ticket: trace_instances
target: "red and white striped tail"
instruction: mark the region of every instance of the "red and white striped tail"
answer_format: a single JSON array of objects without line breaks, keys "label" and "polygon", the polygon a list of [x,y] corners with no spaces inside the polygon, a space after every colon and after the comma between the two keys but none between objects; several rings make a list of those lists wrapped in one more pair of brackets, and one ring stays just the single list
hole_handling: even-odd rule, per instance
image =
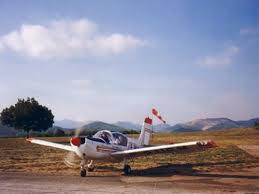
[{"label": "red and white striped tail", "polygon": [[141,133],[138,140],[140,145],[149,145],[150,140],[152,133],[152,119],[148,117],[147,116],[144,120],[141,131]]}]

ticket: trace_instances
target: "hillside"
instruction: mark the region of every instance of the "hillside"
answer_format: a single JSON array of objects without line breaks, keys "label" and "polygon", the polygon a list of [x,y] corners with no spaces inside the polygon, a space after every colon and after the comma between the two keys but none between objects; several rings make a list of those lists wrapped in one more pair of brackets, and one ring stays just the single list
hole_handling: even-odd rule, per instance
[{"label": "hillside", "polygon": [[259,118],[255,118],[253,119],[241,121],[237,121],[238,124],[242,127],[252,127],[253,126],[255,122],[259,123]]},{"label": "hillside", "polygon": [[[215,131],[223,129],[238,128],[246,128],[253,127],[255,122],[259,122],[259,118],[249,119],[251,120],[236,121],[226,118],[207,118],[205,119],[197,119],[189,122],[178,124],[171,126],[168,124],[159,124],[153,126],[154,132],[187,132],[210,131]],[[82,131],[86,130],[89,131],[105,130],[118,131],[122,132],[128,130],[134,130],[138,131],[141,129],[141,125],[130,122],[125,121],[121,121],[111,124],[100,121],[89,122],[81,127],[82,123],[75,121],[66,119],[60,122],[61,126],[56,124],[60,123],[56,121],[54,128],[59,128],[63,130],[68,134],[75,129],[81,128]],[[0,124],[0,137],[18,136],[18,131],[11,128],[6,127]]]},{"label": "hillside", "polygon": [[[125,129],[131,129],[129,130],[133,129],[132,130],[140,131],[142,127],[142,125],[133,123],[132,122],[124,121],[120,121],[113,124],[114,125],[121,127]],[[162,132],[167,128],[172,127],[168,124],[156,124],[158,125],[154,125],[153,128],[154,132]]]},{"label": "hillside", "polygon": [[197,119],[186,123],[178,124],[168,128],[164,129],[164,131],[171,132],[186,132],[205,131],[212,131],[224,129],[236,128],[253,127],[255,121],[259,122],[259,118],[252,119],[245,121],[234,121],[230,119],[226,118],[208,118],[204,119]]},{"label": "hillside", "polygon": [[131,122],[125,121],[119,121],[113,124],[114,125],[115,125],[122,128],[126,129],[139,130],[141,129],[141,125],[140,124],[136,124]]},{"label": "hillside", "polygon": [[109,124],[104,122],[98,121],[94,121],[96,122],[92,122],[81,127],[82,130],[103,130],[118,131],[125,131],[125,128],[121,127],[111,124]]},{"label": "hillside", "polygon": [[153,126],[153,130],[156,132],[162,132],[166,130],[167,128],[172,127],[168,124],[161,123],[163,124],[158,124]]},{"label": "hillside", "polygon": [[[198,119],[184,123],[180,123],[173,126],[171,126],[168,124],[158,124],[153,126],[154,132],[186,132],[207,131],[212,131],[221,129],[238,128],[245,128],[252,127],[256,121],[259,122],[259,118],[256,118],[248,120],[236,121],[226,118],[208,118],[204,119]],[[55,121],[55,125],[64,128],[64,130],[68,129],[81,128],[91,129],[95,130],[99,129],[103,129],[119,131],[126,129],[139,131],[142,125],[127,121],[119,121],[115,123],[111,124],[100,121],[89,122],[83,126],[83,122],[81,122],[65,119],[59,122]]]},{"label": "hillside", "polygon": [[68,129],[77,128],[81,127],[86,123],[84,122],[71,120],[69,119],[62,119],[64,120],[56,121],[55,121],[54,125],[57,126]]}]

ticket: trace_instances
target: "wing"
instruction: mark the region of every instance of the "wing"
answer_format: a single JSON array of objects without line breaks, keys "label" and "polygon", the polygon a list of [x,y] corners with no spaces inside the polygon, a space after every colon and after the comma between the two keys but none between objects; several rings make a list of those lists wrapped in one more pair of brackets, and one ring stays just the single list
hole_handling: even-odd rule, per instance
[{"label": "wing", "polygon": [[69,151],[73,151],[74,153],[74,149],[70,146],[68,145],[58,144],[60,143],[55,143],[43,140],[36,139],[30,138],[29,138],[25,140],[31,143],[42,145],[56,148],[65,150]]},{"label": "wing", "polygon": [[173,153],[188,153],[193,152],[202,151],[209,148],[216,147],[216,145],[213,141],[209,140],[205,140],[201,141],[196,141],[181,143],[172,144],[156,146],[140,148],[122,151],[114,152],[111,155],[115,157],[121,157],[125,158],[130,157],[135,157],[144,155],[148,155],[168,152]]}]

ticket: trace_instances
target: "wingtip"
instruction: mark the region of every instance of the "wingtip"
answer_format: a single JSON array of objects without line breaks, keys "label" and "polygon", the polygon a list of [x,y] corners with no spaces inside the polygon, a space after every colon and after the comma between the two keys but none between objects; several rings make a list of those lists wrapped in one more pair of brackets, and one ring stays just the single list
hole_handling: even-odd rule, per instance
[{"label": "wingtip", "polygon": [[213,140],[209,140],[208,143],[207,143],[209,147],[219,147],[217,145]]},{"label": "wingtip", "polygon": [[207,148],[212,148],[217,147],[217,145],[214,141],[210,140],[206,140],[208,141],[199,141],[198,140],[197,145],[202,146],[209,147]]},{"label": "wingtip", "polygon": [[30,143],[32,143],[30,142],[34,139],[32,138],[26,138],[26,141]]}]

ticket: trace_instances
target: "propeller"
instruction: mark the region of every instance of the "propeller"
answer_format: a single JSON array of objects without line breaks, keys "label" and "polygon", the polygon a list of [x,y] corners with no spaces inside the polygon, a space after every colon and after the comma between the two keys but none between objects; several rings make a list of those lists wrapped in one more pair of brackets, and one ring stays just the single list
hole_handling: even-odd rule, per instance
[{"label": "propeller", "polygon": [[79,137],[81,132],[83,131],[83,128],[77,128],[75,131],[75,137]]},{"label": "propeller", "polygon": [[[75,154],[77,153],[72,152],[68,152],[64,158],[64,161],[65,165],[71,168],[78,168],[80,163],[79,157]],[[75,130],[75,134],[74,137],[79,137],[81,132],[82,132],[82,128],[78,128]]]},{"label": "propeller", "polygon": [[78,156],[73,152],[67,152],[69,153],[65,156],[64,161],[65,165],[70,168],[77,168],[79,167],[79,163],[80,163],[78,160]]}]

